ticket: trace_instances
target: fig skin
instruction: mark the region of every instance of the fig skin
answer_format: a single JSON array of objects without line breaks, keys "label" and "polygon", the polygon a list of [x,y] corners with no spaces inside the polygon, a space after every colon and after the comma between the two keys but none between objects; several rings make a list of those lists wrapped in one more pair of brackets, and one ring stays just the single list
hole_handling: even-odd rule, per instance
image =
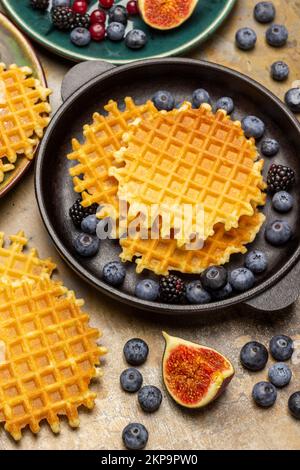
[{"label": "fig skin", "polygon": [[[151,4],[151,0],[138,0],[138,7],[142,17],[143,21],[151,27],[155,29],[162,30],[168,30],[176,28],[183,24],[187,20],[188,20],[194,11],[198,3],[198,0],[190,0],[189,4],[189,8],[185,16],[179,16],[174,15],[172,19],[174,21],[168,24],[169,25],[164,24],[164,15],[165,17],[167,12],[161,11],[161,23],[159,23],[157,15],[159,8],[158,4],[154,4],[155,18],[151,18],[147,11],[147,6]],[[181,0],[174,0],[174,6],[178,10],[180,5],[175,5]],[[168,12],[168,18],[172,17],[171,16],[171,12]]]},{"label": "fig skin", "polygon": [[[217,351],[211,348],[176,337],[172,337],[165,332],[162,332],[166,343],[164,352],[162,365],[163,379],[167,391],[176,403],[183,407],[193,409],[198,409],[207,405],[219,397],[225,390],[232,379],[235,373],[233,366],[228,359]],[[217,380],[211,382],[205,394],[198,401],[191,403],[186,403],[172,391],[168,385],[166,374],[166,365],[171,352],[177,347],[182,345],[190,348],[203,349],[216,354],[219,358],[223,358],[229,366],[223,371],[220,370]]]}]

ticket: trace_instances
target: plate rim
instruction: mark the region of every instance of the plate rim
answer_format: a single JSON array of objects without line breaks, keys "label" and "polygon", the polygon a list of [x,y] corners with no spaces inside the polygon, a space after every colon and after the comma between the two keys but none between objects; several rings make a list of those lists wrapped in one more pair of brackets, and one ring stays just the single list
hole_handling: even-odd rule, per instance
[{"label": "plate rim", "polygon": [[[101,57],[91,57],[83,53],[70,53],[66,48],[54,46],[51,41],[47,41],[41,34],[35,32],[30,28],[27,25],[20,16],[15,14],[14,8],[9,5],[9,0],[1,0],[2,5],[15,23],[30,37],[47,49],[56,54],[67,59],[77,62],[91,60],[103,60],[118,65],[125,65],[134,62],[135,59],[114,60]],[[237,2],[237,0],[227,0],[227,2],[222,10],[215,20],[201,33],[187,43],[186,43],[181,46],[164,53],[152,55],[140,58],[137,60],[146,60],[176,56],[187,52],[210,37],[222,24],[229,15]]]}]

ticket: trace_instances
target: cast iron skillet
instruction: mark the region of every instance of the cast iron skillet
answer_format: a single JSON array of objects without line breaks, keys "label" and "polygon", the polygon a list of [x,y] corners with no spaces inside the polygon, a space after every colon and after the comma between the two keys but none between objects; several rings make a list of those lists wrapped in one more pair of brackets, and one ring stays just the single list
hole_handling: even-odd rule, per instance
[{"label": "cast iron skillet", "polygon": [[[67,172],[71,164],[66,157],[71,148],[70,143],[72,137],[82,138],[82,125],[91,121],[92,112],[101,110],[106,102],[111,98],[117,100],[122,106],[122,101],[125,96],[131,96],[139,103],[143,103],[159,89],[168,89],[175,95],[177,102],[190,98],[193,89],[203,87],[209,91],[214,101],[219,97],[226,95],[232,96],[235,102],[236,108],[233,114],[233,119],[239,119],[248,114],[254,114],[263,119],[266,125],[266,136],[272,136],[280,142],[280,153],[271,161],[291,165],[300,176],[300,163],[298,152],[300,145],[300,125],[284,104],[266,89],[251,79],[234,71],[215,64],[201,61],[184,59],[163,59],[143,61],[108,70],[109,65],[95,62],[79,64],[69,73],[63,83],[62,92],[64,103],[53,118],[41,143],[36,164],[35,182],[37,199],[43,221],[57,249],[69,265],[84,279],[103,292],[125,303],[144,309],[171,315],[183,314],[196,316],[204,311],[223,309],[234,304],[243,303],[263,311],[277,310],[286,307],[297,299],[300,285],[299,241],[300,229],[300,193],[294,189],[295,207],[289,214],[283,216],[293,227],[294,237],[285,247],[273,248],[264,241],[264,227],[260,232],[252,246],[267,251],[269,263],[268,272],[256,277],[256,285],[247,292],[222,301],[201,306],[189,305],[180,306],[139,300],[134,295],[134,287],[136,283],[135,263],[129,263],[125,282],[121,289],[112,288],[101,280],[102,267],[109,261],[118,259],[120,249],[117,241],[102,240],[100,252],[94,259],[83,259],[75,254],[71,244],[74,227],[68,215],[69,208],[77,197],[73,191],[71,179]],[[264,211],[269,221],[281,217],[273,211],[269,199]],[[243,255],[234,255],[230,262],[230,269],[243,265]],[[269,159],[265,165],[265,175],[270,164]],[[144,277],[148,277],[149,273],[145,272]]]}]

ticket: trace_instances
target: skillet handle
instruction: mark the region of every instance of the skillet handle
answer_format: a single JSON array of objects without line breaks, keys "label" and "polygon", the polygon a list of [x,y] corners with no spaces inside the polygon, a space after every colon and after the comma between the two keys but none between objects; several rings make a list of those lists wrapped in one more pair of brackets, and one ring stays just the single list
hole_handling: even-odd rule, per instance
[{"label": "skillet handle", "polygon": [[108,62],[98,60],[100,61],[87,61],[79,63],[72,67],[65,76],[62,82],[61,89],[61,96],[63,101],[65,101],[74,93],[78,90],[84,85],[94,78],[111,69],[116,66]]},{"label": "skillet handle", "polygon": [[289,272],[287,275],[276,284],[263,293],[253,298],[249,299],[245,304],[259,311],[271,312],[281,310],[293,304],[297,300],[300,295],[300,260]]}]

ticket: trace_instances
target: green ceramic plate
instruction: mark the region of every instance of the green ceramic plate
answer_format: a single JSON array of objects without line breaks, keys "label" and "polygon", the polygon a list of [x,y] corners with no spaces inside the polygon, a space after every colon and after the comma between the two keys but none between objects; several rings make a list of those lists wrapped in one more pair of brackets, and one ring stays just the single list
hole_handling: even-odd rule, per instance
[{"label": "green ceramic plate", "polygon": [[[180,27],[170,31],[162,32],[149,28],[137,17],[128,23],[128,30],[134,27],[141,28],[147,32],[149,40],[147,44],[143,49],[136,51],[131,50],[126,47],[124,42],[114,42],[107,40],[100,43],[92,42],[84,48],[75,47],[70,41],[69,34],[58,31],[53,28],[50,21],[49,12],[37,12],[30,7],[29,0],[2,0],[3,5],[15,23],[31,37],[47,48],[58,54],[70,59],[77,61],[98,59],[109,61],[115,64],[124,64],[134,60],[158,57],[163,57],[179,55],[208,38],[222,23],[227,17],[234,5],[236,0],[200,0],[191,18]],[[90,10],[95,8],[98,0],[91,0],[90,5]],[[115,3],[126,4],[126,0],[122,0]]]},{"label": "green ceramic plate", "polygon": [[[0,13],[0,62],[4,62],[7,66],[14,63],[20,66],[29,66],[33,71],[34,76],[37,78],[46,86],[46,82],[42,67],[34,51],[29,43],[22,34],[11,22],[6,16]],[[30,161],[25,158],[18,158],[13,171],[6,173],[4,180],[0,185],[0,197],[4,196],[18,181],[29,167],[32,161]]]}]

